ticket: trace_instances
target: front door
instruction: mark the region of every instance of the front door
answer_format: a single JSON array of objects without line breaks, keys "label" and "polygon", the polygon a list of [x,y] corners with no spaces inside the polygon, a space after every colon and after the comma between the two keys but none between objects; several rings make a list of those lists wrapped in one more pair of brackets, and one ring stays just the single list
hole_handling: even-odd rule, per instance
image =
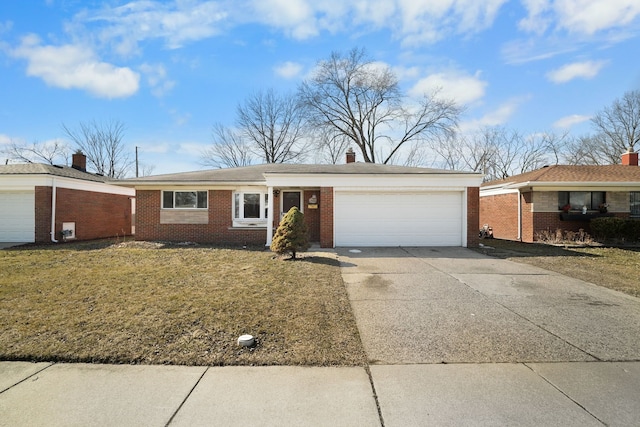
[{"label": "front door", "polygon": [[301,202],[301,191],[282,191],[282,213],[281,217],[285,215],[292,207],[296,207],[302,211]]}]

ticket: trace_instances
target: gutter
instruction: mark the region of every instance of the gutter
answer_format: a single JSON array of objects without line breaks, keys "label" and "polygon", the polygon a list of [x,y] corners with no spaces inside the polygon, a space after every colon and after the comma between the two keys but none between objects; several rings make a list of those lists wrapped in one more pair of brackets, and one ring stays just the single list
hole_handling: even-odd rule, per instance
[{"label": "gutter", "polygon": [[51,233],[50,231],[51,239],[52,243],[58,243],[58,240],[55,239],[55,229],[56,207],[56,199],[57,194],[56,179],[52,177],[52,193],[51,216]]}]

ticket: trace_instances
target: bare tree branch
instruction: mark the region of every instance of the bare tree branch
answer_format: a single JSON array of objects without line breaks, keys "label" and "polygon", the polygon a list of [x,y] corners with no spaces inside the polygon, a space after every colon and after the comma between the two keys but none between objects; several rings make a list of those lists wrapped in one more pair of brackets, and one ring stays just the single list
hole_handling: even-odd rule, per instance
[{"label": "bare tree branch", "polygon": [[410,141],[423,141],[428,137],[433,137],[443,132],[454,132],[460,111],[452,102],[440,100],[432,95],[426,95],[418,107],[409,108],[406,97],[400,90],[397,78],[388,66],[381,65],[370,60],[363,49],[353,49],[345,56],[335,52],[326,60],[319,62],[314,76],[300,85],[298,93],[301,103],[306,109],[310,123],[316,128],[326,128],[349,139],[353,145],[359,148],[365,162],[389,163],[398,158],[398,151]]},{"label": "bare tree branch", "polygon": [[283,163],[300,160],[305,156],[304,135],[304,124],[303,117],[294,97],[290,95],[278,96],[272,89],[265,92],[255,93],[238,106],[237,111],[238,116],[237,124],[243,135],[254,149],[254,153],[260,157],[267,163]]},{"label": "bare tree branch", "polygon": [[218,123],[213,126],[212,135],[213,145],[204,150],[201,154],[201,163],[206,166],[211,166],[217,168],[238,167],[251,165],[253,160],[250,146],[244,138],[237,132],[231,129],[224,127],[222,124]]},{"label": "bare tree branch", "polygon": [[36,141],[30,144],[22,144],[12,140],[2,151],[8,158],[15,161],[29,163],[42,162],[53,165],[54,164],[66,163],[69,156],[69,147],[63,141],[55,140],[42,143]]},{"label": "bare tree branch", "polygon": [[72,141],[76,145],[78,149],[86,155],[89,168],[102,175],[113,178],[124,178],[134,162],[130,158],[122,141],[124,134],[124,124],[116,120],[112,120],[104,123],[95,121],[87,122],[80,122],[78,128],[74,129],[70,128],[64,124],[62,126],[64,132]]},{"label": "bare tree branch", "polygon": [[[621,154],[627,151],[627,149],[635,150],[636,145],[640,142],[640,90],[626,92],[621,99],[616,99],[611,106],[605,108],[594,116],[591,121],[599,137],[597,141],[602,142],[605,146],[598,151],[605,156],[600,160],[610,161],[611,164],[619,163]],[[617,155],[613,156],[614,151]]]}]

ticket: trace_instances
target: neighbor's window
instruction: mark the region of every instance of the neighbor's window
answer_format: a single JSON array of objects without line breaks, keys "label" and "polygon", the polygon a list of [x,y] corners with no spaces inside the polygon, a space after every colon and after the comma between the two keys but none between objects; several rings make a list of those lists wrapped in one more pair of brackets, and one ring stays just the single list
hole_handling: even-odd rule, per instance
[{"label": "neighbor's window", "polygon": [[239,220],[266,220],[268,213],[268,194],[259,192],[236,192],[234,195],[234,219]]},{"label": "neighbor's window", "polygon": [[606,192],[570,191],[572,192],[562,191],[558,193],[558,209],[561,209],[568,204],[570,204],[572,210],[582,210],[583,206],[586,206],[588,210],[598,210],[600,205],[606,203]]},{"label": "neighbor's window", "polygon": [[630,216],[635,217],[640,217],[640,192],[630,192]]},{"label": "neighbor's window", "polygon": [[165,209],[207,209],[208,205],[208,191],[163,191],[163,202],[162,207]]}]

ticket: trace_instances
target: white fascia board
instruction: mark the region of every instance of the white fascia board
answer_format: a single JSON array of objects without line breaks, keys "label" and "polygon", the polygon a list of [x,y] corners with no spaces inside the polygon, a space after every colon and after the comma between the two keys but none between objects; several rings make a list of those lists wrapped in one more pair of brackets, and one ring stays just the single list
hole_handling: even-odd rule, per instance
[{"label": "white fascia board", "polygon": [[375,187],[379,189],[390,188],[404,188],[408,187],[421,188],[427,187],[431,188],[452,187],[458,188],[479,187],[482,181],[482,175],[478,174],[285,174],[267,173],[265,177],[267,186],[278,187],[332,187],[337,190],[343,188]]},{"label": "white fascia board", "polygon": [[54,179],[57,188],[61,188],[110,194],[131,196],[135,196],[135,190],[130,188],[126,188],[100,182],[88,181],[57,176],[47,175],[14,175],[12,176],[4,176],[0,178],[0,190],[24,191],[29,190],[34,190],[36,186],[48,187],[52,187]]},{"label": "white fascia board", "polygon": [[611,191],[640,191],[640,182],[525,182],[505,186],[504,188],[513,189],[525,189],[528,191],[566,191],[570,190],[583,191],[590,191],[591,188],[594,191],[602,191],[606,190]]},{"label": "white fascia board", "polygon": [[267,187],[264,181],[252,182],[226,182],[204,181],[187,181],[183,182],[175,181],[154,181],[156,182],[144,183],[118,183],[117,186],[130,187],[134,188],[137,190],[179,190],[184,188],[206,190],[233,190],[242,187]]},{"label": "white fascia board", "polygon": [[480,197],[493,196],[497,195],[514,194],[520,191],[517,189],[512,189],[501,187],[493,187],[481,187],[479,193]]}]

